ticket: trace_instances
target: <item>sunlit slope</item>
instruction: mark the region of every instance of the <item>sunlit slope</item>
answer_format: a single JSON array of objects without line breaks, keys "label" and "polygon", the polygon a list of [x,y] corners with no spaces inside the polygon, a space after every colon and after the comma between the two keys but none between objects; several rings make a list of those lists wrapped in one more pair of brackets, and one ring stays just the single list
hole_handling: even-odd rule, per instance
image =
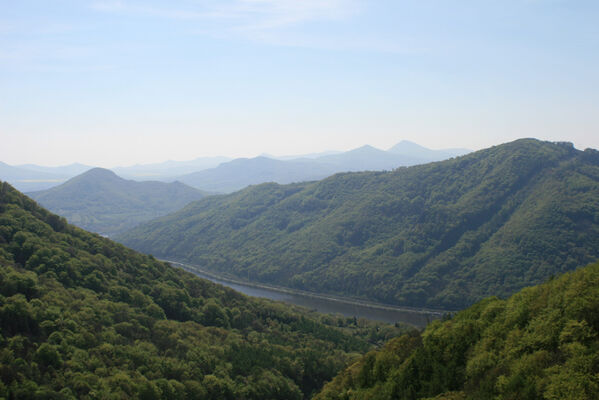
[{"label": "sunlit slope", "polygon": [[234,291],[198,278],[103,238],[67,224],[64,219],[45,210],[7,184],[0,182],[0,399],[30,399],[34,398],[75,399],[107,398],[296,399],[307,398],[359,354],[372,347],[365,339],[377,341],[396,333],[396,328],[364,325],[358,327],[351,320],[313,315],[281,304],[249,298]]},{"label": "sunlit slope", "polygon": [[490,297],[457,314],[450,321],[434,321],[421,335],[416,333],[391,340],[383,349],[368,354],[333,380],[316,399],[320,400],[383,399],[494,399],[599,399],[599,263],[568,273],[542,285],[525,289],[505,301]]},{"label": "sunlit slope", "polygon": [[569,144],[523,139],[446,161],[382,172],[340,174],[315,183],[286,185],[264,184],[228,195],[201,200],[174,214],[152,221],[122,235],[119,240],[132,247],[162,257],[168,257],[194,263],[206,268],[256,280],[309,290],[360,297],[397,304],[452,309],[462,308],[488,295],[506,296],[525,286],[541,282],[550,276],[596,260],[599,256],[599,155],[595,150],[578,151]]}]

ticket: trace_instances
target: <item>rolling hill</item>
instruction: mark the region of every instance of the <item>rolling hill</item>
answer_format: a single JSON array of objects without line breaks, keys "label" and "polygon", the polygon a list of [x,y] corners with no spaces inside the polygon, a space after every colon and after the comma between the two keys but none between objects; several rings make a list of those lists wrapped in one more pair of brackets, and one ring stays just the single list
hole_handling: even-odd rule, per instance
[{"label": "rolling hill", "polygon": [[315,161],[329,165],[334,166],[336,172],[351,172],[360,171],[391,170],[403,166],[419,164],[424,162],[421,158],[412,156],[408,154],[398,154],[378,149],[369,145],[367,145],[345,152],[338,154],[324,156],[316,158]]},{"label": "rolling hill", "polygon": [[221,164],[217,167],[196,172],[178,177],[180,181],[190,186],[213,192],[228,193],[245,187],[249,185],[270,182],[288,183],[321,179],[334,173],[336,169],[332,166],[325,165],[309,160],[277,160],[261,156],[253,158],[240,158]]},{"label": "rolling hill", "polygon": [[463,148],[444,149],[436,150],[430,149],[410,141],[404,140],[389,148],[387,152],[401,155],[419,160],[419,163],[439,161],[455,157],[464,155],[471,152],[471,150]]},{"label": "rolling hill", "polygon": [[175,161],[171,160],[159,163],[145,164],[140,164],[129,166],[121,166],[110,169],[118,175],[127,179],[131,179],[140,181],[155,180],[169,182],[178,176],[195,172],[206,169],[213,168],[224,162],[232,161],[227,157],[200,157],[193,160],[185,161]]},{"label": "rolling hill", "polygon": [[579,152],[571,144],[522,139],[449,160],[390,171],[339,174],[318,182],[285,185],[269,184],[254,186],[226,196],[211,197],[191,204],[182,210],[142,225],[118,237],[120,241],[136,249],[158,256],[197,264],[204,268],[253,280],[319,292],[351,296],[406,306],[459,309],[490,295],[507,296],[526,286],[539,283],[555,274],[571,270],[599,258],[599,152],[589,149]]},{"label": "rolling hill", "polygon": [[286,158],[278,159],[263,156],[252,158],[239,158],[210,169],[199,171],[181,176],[176,179],[191,186],[204,190],[223,193],[229,193],[251,185],[269,182],[284,184],[322,179],[338,172],[391,170],[403,166],[413,165],[446,159],[469,152],[465,149],[431,150],[410,142],[404,141],[396,145],[389,151],[380,150],[368,145],[348,151],[333,154],[315,155],[308,157],[293,159]]},{"label": "rolling hill", "polygon": [[[411,142],[402,141],[388,151],[380,150],[367,146],[345,152],[332,151],[295,156],[284,156],[280,157],[264,155],[260,157],[232,159],[228,157],[201,157],[187,161],[175,161],[171,160],[159,163],[141,164],[111,168],[120,177],[137,181],[150,181],[172,182],[178,180],[199,189],[223,193],[241,189],[249,185],[267,182],[288,183],[320,179],[338,172],[369,170],[387,170],[402,166],[441,160],[471,152],[466,149],[431,150]],[[13,166],[0,162],[0,180],[5,180],[23,192],[41,191],[54,187],[95,167],[78,163],[56,167],[51,167],[28,164]]]},{"label": "rolling hill", "polygon": [[250,298],[128,249],[116,243],[68,224],[65,219],[45,210],[4,182],[0,184],[0,399],[101,399],[124,398],[149,399],[307,399],[358,355],[373,348],[366,340],[376,342],[400,332],[397,328],[348,319],[319,315],[279,303]]},{"label": "rolling hill", "polygon": [[28,193],[31,197],[50,210],[65,217],[70,222],[85,229],[105,235],[113,235],[133,227],[138,224],[169,213],[178,210],[190,202],[204,197],[206,193],[190,187],[180,182],[166,183],[154,181],[140,182],[122,179],[108,169],[94,168],[60,185],[47,190]]}]

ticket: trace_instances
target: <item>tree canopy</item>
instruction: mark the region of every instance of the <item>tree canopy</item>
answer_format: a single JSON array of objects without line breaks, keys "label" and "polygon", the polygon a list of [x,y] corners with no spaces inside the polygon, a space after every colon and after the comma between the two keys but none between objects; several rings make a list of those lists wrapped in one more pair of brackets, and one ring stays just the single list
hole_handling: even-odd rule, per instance
[{"label": "tree canopy", "polygon": [[65,219],[47,211],[5,183],[0,183],[0,399],[116,399],[129,398],[152,399],[306,399],[356,357],[402,331],[396,327],[339,317],[319,315],[279,303],[249,298],[234,291],[199,278],[111,241],[68,224]]},{"label": "tree canopy", "polygon": [[381,350],[370,352],[334,379],[315,399],[319,400],[410,399],[484,400],[521,399],[598,399],[599,393],[599,262],[537,286],[524,289],[507,300],[488,298],[446,320],[432,322],[422,334],[416,332],[393,339]]},{"label": "tree canopy", "polygon": [[285,185],[269,184],[254,186],[230,195],[205,198],[174,214],[149,222],[116,238],[135,249],[162,257],[199,265],[204,268],[252,280],[318,292],[358,297],[392,304],[449,309],[461,309],[489,295],[505,297],[526,286],[539,283],[552,276],[599,259],[599,152],[592,150],[578,151],[568,143],[541,142],[533,139],[523,139],[445,161],[388,171],[339,174],[318,182]]}]

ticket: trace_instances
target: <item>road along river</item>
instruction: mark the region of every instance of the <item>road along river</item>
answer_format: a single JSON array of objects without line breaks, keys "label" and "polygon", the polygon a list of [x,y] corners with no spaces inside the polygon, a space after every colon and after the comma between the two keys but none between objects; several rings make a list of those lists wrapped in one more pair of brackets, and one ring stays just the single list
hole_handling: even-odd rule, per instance
[{"label": "road along river", "polygon": [[439,310],[419,309],[393,306],[341,297],[320,294],[250,282],[245,282],[237,279],[225,277],[192,265],[167,260],[163,260],[174,266],[182,268],[200,277],[233,289],[249,296],[265,298],[301,306],[323,313],[334,314],[340,314],[346,317],[364,318],[389,323],[404,323],[420,328],[424,327],[431,321],[442,317],[444,312]]}]

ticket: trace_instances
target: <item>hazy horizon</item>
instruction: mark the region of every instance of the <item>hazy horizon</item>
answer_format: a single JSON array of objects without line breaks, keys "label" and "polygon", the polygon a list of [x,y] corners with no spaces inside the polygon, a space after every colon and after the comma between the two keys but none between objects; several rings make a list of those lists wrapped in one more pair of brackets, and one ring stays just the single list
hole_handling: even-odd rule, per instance
[{"label": "hazy horizon", "polygon": [[[299,154],[272,154],[264,152],[257,154],[234,156],[223,154],[212,156],[200,156],[189,159],[159,159],[155,161],[134,163],[119,165],[97,165],[87,162],[79,160],[67,163],[47,164],[42,164],[34,162],[29,162],[17,164],[10,164],[1,159],[0,162],[4,162],[9,165],[18,167],[30,165],[53,168],[54,167],[63,167],[77,164],[110,169],[117,169],[123,167],[133,167],[138,165],[142,166],[146,165],[159,164],[171,162],[190,162],[198,159],[221,158],[227,158],[232,160],[240,158],[250,158],[263,157],[279,159],[289,159],[300,158],[306,156],[321,156],[331,154],[338,154],[349,151],[358,149],[362,147],[369,146],[385,151],[389,150],[391,146],[387,148],[380,148],[367,143],[360,146],[342,150],[336,149],[328,149],[316,150],[312,152]],[[432,148],[423,146],[430,150],[453,150],[457,149],[468,150],[474,150],[460,147],[446,148]],[[413,141],[407,141],[411,143],[422,146],[421,144]],[[404,140],[401,140],[393,144],[398,144]]]},{"label": "hazy horizon", "polygon": [[579,149],[599,147],[599,3],[590,1],[510,0],[498,3],[447,2],[436,0],[417,2],[346,0],[231,0],[213,1],[63,0],[56,2],[26,0],[4,4],[0,25],[0,161],[13,165],[31,164],[54,166],[81,163],[109,168],[212,156],[253,157],[266,153],[281,156],[336,150],[345,151],[368,144],[384,150],[405,139],[432,149],[455,148],[481,149],[524,137],[571,142]]},{"label": "hazy horizon", "polygon": [[[59,162],[52,164],[46,164],[34,162],[28,162],[13,164],[7,162],[3,160],[0,161],[12,166],[18,167],[32,165],[51,168],[56,167],[63,167],[78,164],[109,169],[126,168],[171,162],[182,163],[204,158],[226,158],[230,159],[264,157],[288,160],[305,156],[319,154],[323,155],[328,154],[337,154],[357,149],[366,146],[371,146],[384,151],[388,151],[392,146],[382,148],[366,143],[365,144],[347,149],[342,150],[336,149],[316,149],[313,151],[300,154],[274,154],[263,152],[256,154],[233,156],[225,154],[210,155],[208,156],[201,155],[196,157],[185,159],[173,159],[161,158],[145,162],[131,162],[127,164],[109,164],[105,163],[95,164],[81,160],[77,160],[70,162]],[[500,142],[484,147],[475,149],[457,146],[453,147],[435,148],[425,146],[420,143],[410,140],[405,140],[416,144],[431,150],[451,150],[460,149],[474,151],[481,150],[485,148],[503,144],[508,142]],[[580,147],[573,143],[574,147],[582,151],[590,146]],[[571,140],[557,140],[534,138],[533,139],[571,142]],[[514,140],[525,139],[525,137],[512,139]],[[406,139],[398,141],[393,145],[397,144]],[[599,147],[590,147],[594,149],[599,150]]]}]

